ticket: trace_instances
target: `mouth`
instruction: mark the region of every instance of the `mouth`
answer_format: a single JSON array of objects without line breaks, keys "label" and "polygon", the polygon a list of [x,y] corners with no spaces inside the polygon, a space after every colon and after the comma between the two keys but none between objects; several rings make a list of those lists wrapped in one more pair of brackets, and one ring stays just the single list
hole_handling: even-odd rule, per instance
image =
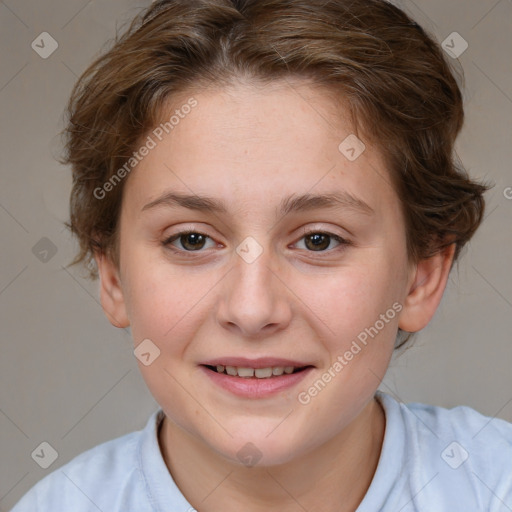
[{"label": "mouth", "polygon": [[202,365],[214,372],[221,374],[249,379],[267,379],[280,376],[293,374],[301,372],[313,366],[312,365],[300,366],[276,366],[260,367],[256,368],[248,366],[241,366],[219,365]]},{"label": "mouth", "polygon": [[315,366],[301,362],[282,359],[270,358],[251,359],[241,358],[224,358],[205,362],[199,366],[214,385],[240,397],[252,399],[259,399],[278,395],[299,385],[309,373],[314,370]]}]

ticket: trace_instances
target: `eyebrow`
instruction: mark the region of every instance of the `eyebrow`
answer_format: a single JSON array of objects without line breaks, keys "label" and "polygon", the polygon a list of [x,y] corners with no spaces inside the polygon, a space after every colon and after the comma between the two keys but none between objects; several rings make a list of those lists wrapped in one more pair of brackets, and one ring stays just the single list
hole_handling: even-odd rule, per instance
[{"label": "eyebrow", "polygon": [[[276,211],[276,215],[284,216],[292,212],[308,211],[325,208],[330,209],[335,209],[341,207],[349,209],[368,215],[375,215],[374,209],[363,200],[346,191],[342,191],[328,194],[315,194],[291,195],[283,199]],[[223,214],[229,213],[225,203],[213,197],[173,192],[167,192],[157,198],[144,206],[141,211],[145,211],[157,207],[181,207],[199,211],[212,212]]]}]

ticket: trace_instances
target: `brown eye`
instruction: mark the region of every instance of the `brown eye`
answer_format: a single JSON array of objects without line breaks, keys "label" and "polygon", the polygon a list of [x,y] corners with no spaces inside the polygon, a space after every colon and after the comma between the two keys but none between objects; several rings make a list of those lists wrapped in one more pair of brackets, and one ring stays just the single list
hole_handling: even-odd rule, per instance
[{"label": "brown eye", "polygon": [[204,248],[206,240],[210,238],[206,235],[198,232],[192,231],[184,231],[173,235],[162,243],[166,246],[173,246],[173,242],[178,241],[183,249],[175,249],[178,250],[183,250],[187,252],[191,252],[198,251]]},{"label": "brown eye", "polygon": [[[306,242],[306,246],[310,249],[315,250],[325,250],[330,244],[330,239],[329,235],[318,233],[314,233],[316,234],[309,235],[305,237]],[[308,241],[310,242],[308,245]]]},{"label": "brown eye", "polygon": [[326,232],[310,231],[303,236],[305,242],[306,250],[314,252],[331,252],[326,250],[331,244],[332,240],[336,241],[338,245],[331,250],[335,250],[341,246],[345,246],[350,244],[350,242],[335,234]]}]

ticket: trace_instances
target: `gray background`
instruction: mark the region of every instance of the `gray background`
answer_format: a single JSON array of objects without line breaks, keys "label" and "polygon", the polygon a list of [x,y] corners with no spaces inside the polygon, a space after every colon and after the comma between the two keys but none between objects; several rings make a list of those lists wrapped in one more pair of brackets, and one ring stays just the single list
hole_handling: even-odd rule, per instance
[{"label": "gray background", "polygon": [[[112,327],[104,316],[98,300],[98,283],[85,280],[79,268],[65,269],[77,248],[62,225],[67,218],[70,171],[56,162],[63,109],[75,80],[121,25],[149,2],[130,0],[6,0],[0,3],[0,118],[3,126],[0,147],[0,224],[2,247],[0,266],[0,312],[1,344],[0,367],[0,511],[9,510],[34,483],[78,454],[102,442],[143,427],[156,405],[138,372],[129,332]],[[443,406],[468,405],[487,415],[512,420],[511,326],[512,306],[512,188],[512,135],[512,73],[510,56],[512,47],[512,2],[508,0],[417,0],[398,3],[441,42],[455,30],[470,44],[458,60],[465,71],[466,124],[456,146],[458,153],[472,177],[491,180],[496,186],[486,195],[488,207],[484,223],[460,258],[459,271],[454,267],[443,301],[431,324],[417,336],[415,345],[395,360],[380,388],[401,400],[425,402]],[[58,451],[58,459],[45,471],[35,463],[30,454],[45,440]],[[60,45],[50,57],[44,60],[30,47],[33,40],[46,30]],[[36,257],[38,244],[43,237],[50,239],[57,251],[46,263]]]}]

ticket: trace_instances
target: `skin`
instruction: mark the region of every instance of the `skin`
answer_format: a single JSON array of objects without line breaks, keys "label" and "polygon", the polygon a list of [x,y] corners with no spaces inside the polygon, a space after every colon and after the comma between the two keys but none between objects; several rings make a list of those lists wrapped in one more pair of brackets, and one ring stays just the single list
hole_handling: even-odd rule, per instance
[{"label": "skin", "polygon": [[[101,281],[101,303],[108,318],[117,327],[131,326],[135,345],[148,338],[160,349],[160,356],[148,366],[138,363],[149,389],[166,414],[159,436],[163,457],[176,483],[190,503],[201,512],[222,510],[339,511],[354,511],[366,493],[377,466],[385,429],[385,416],[374,395],[390,361],[398,327],[413,333],[426,326],[437,309],[446,286],[455,245],[415,265],[407,260],[404,218],[379,151],[365,139],[366,149],[355,161],[349,161],[337,148],[354,131],[342,106],[322,91],[304,82],[276,82],[266,87],[241,82],[226,89],[208,89],[192,94],[199,104],[137,165],[125,183],[119,233],[120,266],[100,254],[96,255]],[[272,397],[252,399],[237,397],[213,384],[197,365],[219,356],[282,357],[306,361],[316,367],[301,384]],[[310,210],[276,217],[275,209],[287,194],[322,193],[345,190],[365,201],[376,212],[373,216],[347,208]],[[371,326],[397,301],[403,308],[306,406],[296,398],[323,375],[364,329]],[[226,202],[227,213],[200,212],[181,207],[159,206],[142,211],[143,207],[166,191],[209,195]],[[318,250],[304,236],[304,229],[337,234],[351,243],[342,247],[332,238]],[[161,242],[187,228],[209,236],[196,252],[186,236],[172,242],[175,252]],[[261,245],[262,255],[248,264],[235,250],[250,235]],[[243,466],[236,453],[250,441],[262,456],[254,467]]]}]

